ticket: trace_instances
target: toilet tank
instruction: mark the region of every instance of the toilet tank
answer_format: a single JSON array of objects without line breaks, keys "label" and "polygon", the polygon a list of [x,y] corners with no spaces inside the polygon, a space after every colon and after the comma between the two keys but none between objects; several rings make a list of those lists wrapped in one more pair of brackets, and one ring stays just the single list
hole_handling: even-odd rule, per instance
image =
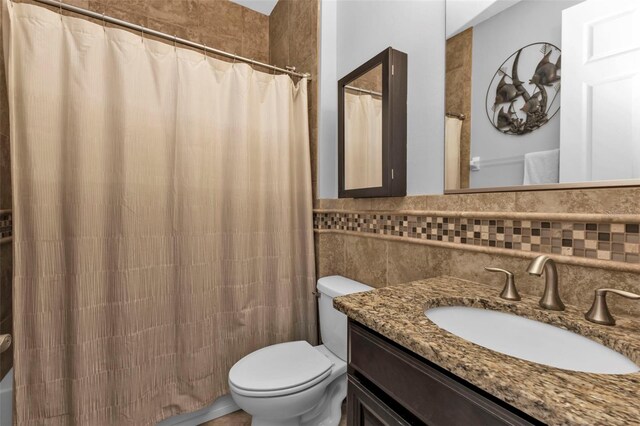
[{"label": "toilet tank", "polygon": [[317,285],[318,292],[320,293],[319,304],[319,316],[321,337],[324,345],[328,349],[342,360],[346,361],[347,357],[347,316],[333,308],[333,298],[335,297],[372,290],[373,288],[359,282],[340,276],[327,276],[319,279]]}]

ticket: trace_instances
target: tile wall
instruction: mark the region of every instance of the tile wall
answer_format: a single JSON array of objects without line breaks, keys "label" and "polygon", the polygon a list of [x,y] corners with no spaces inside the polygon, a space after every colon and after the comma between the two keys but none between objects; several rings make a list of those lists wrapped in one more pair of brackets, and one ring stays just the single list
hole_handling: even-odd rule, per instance
[{"label": "tile wall", "polygon": [[[540,253],[549,253],[557,259],[560,278],[560,291],[565,302],[587,310],[591,304],[594,289],[607,286],[640,293],[640,264],[636,253],[640,218],[640,188],[569,190],[534,192],[423,196],[396,198],[317,200],[315,216],[316,234],[316,257],[318,277],[338,274],[378,287],[446,274],[494,285],[499,293],[504,280],[502,276],[483,271],[484,266],[495,266],[514,271],[518,288],[524,293],[541,296],[545,278],[530,276],[525,272],[531,258]],[[611,297],[610,304],[613,312],[640,317],[640,303]],[[461,242],[463,219],[468,227],[467,241]],[[534,230],[540,231],[540,245],[533,247]],[[326,229],[325,216],[332,217],[334,229]],[[422,219],[420,233],[408,224],[410,216],[412,225]],[[507,235],[511,236],[511,248],[505,248]],[[606,251],[611,257],[601,254],[598,260],[598,251]],[[528,244],[521,241],[524,236],[530,237]],[[587,255],[587,246],[596,248]],[[498,220],[504,225],[498,233]],[[548,240],[541,240],[548,231]],[[339,215],[341,223],[334,222]],[[500,240],[504,247],[497,247]],[[513,233],[518,227],[520,234]]]},{"label": "tile wall", "polygon": [[598,218],[571,221],[569,216],[563,220],[556,215],[540,219],[538,215],[519,215],[513,218],[504,218],[501,214],[492,215],[480,214],[462,217],[454,212],[399,212],[383,213],[328,211],[317,211],[314,215],[314,229],[321,231],[338,231],[375,236],[388,236],[417,243],[437,242],[488,248],[495,248],[534,253],[554,254],[589,259],[607,260],[626,263],[630,266],[637,266],[640,272],[640,225],[629,218],[630,223],[597,222]]},{"label": "tile wall", "polygon": [[464,114],[465,118],[462,123],[460,139],[460,188],[469,188],[469,172],[471,133],[471,92],[473,27],[472,27],[446,40],[446,66],[445,89],[445,113]]},{"label": "tile wall", "polygon": [[317,123],[318,105],[318,70],[319,16],[320,0],[279,0],[269,18],[270,63],[282,67],[293,65],[299,72],[309,72],[312,76],[312,80],[309,84],[309,120],[312,178],[313,195],[315,200],[317,192],[317,143],[318,127]]},{"label": "tile wall", "polygon": [[[201,43],[219,49],[263,62],[269,62],[269,17],[227,0],[66,0],[64,2],[70,4],[156,30]],[[63,14],[85,19],[77,14],[63,11]],[[38,4],[31,0],[16,0],[20,2]],[[54,10],[58,8],[39,5]],[[220,56],[220,59],[229,60]]]}]

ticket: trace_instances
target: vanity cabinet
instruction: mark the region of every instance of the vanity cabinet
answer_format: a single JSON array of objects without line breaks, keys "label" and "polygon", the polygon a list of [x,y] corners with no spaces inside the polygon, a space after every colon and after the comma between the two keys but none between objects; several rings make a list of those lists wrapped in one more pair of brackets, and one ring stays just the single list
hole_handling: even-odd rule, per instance
[{"label": "vanity cabinet", "polygon": [[409,425],[528,425],[541,423],[446,371],[358,323],[349,320],[348,387],[348,426]]},{"label": "vanity cabinet", "polygon": [[348,405],[348,425],[367,426],[406,425],[412,424],[403,419],[403,417],[387,405],[353,376],[348,376],[348,393],[347,397]]}]

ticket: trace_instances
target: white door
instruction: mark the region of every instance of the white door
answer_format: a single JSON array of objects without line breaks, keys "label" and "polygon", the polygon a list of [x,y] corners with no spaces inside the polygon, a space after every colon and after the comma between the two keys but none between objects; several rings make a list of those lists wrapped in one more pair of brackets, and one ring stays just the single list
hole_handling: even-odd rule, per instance
[{"label": "white door", "polygon": [[563,11],[562,24],[562,70],[560,182],[574,182],[640,178],[640,0],[587,0]]}]

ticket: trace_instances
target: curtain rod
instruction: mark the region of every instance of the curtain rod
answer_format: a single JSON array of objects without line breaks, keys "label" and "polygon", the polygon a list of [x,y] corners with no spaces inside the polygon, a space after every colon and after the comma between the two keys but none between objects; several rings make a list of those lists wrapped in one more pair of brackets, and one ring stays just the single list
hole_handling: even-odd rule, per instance
[{"label": "curtain rod", "polygon": [[295,68],[287,69],[264,63],[210,47],[205,45],[171,35],[112,17],[58,1],[54,0],[35,0],[36,2],[59,8],[61,10],[65,10],[100,20],[104,22],[116,25],[139,32],[143,35],[147,34],[170,41],[211,53],[254,65],[294,76],[311,80],[311,75],[308,73],[300,73],[295,71]]},{"label": "curtain rod", "polygon": [[[467,117],[463,114],[447,112],[446,115],[448,117],[456,118],[460,120],[465,120],[466,118]],[[35,0],[37,1],[39,0]]]},{"label": "curtain rod", "polygon": [[345,88],[350,90],[357,91],[359,92],[368,94],[382,97],[384,95],[380,92],[374,91],[372,90],[362,89],[354,86],[346,85]]}]

